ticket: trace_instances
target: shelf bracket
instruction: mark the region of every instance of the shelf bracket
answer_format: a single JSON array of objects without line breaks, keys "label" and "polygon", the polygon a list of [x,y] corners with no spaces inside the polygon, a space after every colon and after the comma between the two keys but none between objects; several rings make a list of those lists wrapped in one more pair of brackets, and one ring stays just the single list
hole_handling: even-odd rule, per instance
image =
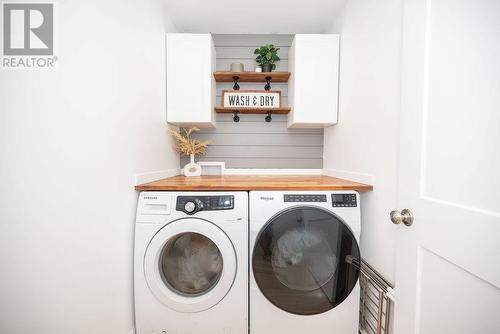
[{"label": "shelf bracket", "polygon": [[265,116],[265,121],[267,122],[271,122],[272,120],[271,111],[268,111],[267,114],[266,118]]},{"label": "shelf bracket", "polygon": [[234,85],[233,86],[233,90],[239,90],[240,88],[239,83],[238,85],[239,78],[240,80],[239,76],[233,76]]},{"label": "shelf bracket", "polygon": [[271,90],[271,83],[272,77],[270,76],[266,76],[268,77],[265,77],[267,83],[266,84],[264,87],[265,90],[267,91]]},{"label": "shelf bracket", "polygon": [[235,122],[239,122],[240,120],[240,118],[238,114],[238,111],[235,111],[233,115],[233,121]]}]

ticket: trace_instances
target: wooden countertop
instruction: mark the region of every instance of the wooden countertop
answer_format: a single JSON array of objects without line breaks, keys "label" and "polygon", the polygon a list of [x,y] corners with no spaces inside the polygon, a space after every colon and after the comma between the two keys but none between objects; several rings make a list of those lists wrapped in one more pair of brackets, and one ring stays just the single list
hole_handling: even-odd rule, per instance
[{"label": "wooden countertop", "polygon": [[138,191],[165,191],[169,190],[186,191],[194,191],[203,190],[207,191],[224,190],[247,191],[256,190],[319,190],[355,190],[359,192],[365,192],[373,190],[373,186],[343,179],[320,175],[226,175],[222,176],[208,176],[192,177],[176,176],[138,185],[134,189]]}]

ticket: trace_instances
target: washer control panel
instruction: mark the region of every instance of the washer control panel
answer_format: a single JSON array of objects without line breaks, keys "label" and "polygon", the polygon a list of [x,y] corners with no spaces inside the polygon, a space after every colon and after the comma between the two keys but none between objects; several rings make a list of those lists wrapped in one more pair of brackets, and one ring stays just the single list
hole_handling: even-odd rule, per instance
[{"label": "washer control panel", "polygon": [[332,199],[332,206],[335,207],[357,207],[357,203],[356,194],[333,194],[331,195]]},{"label": "washer control panel", "polygon": [[284,197],[284,202],[325,202],[327,201],[327,197],[326,195],[318,194],[285,194]]},{"label": "washer control panel", "polygon": [[200,211],[204,211],[227,210],[234,209],[234,195],[226,195],[224,196],[178,196],[176,203],[176,210],[184,212],[188,214],[193,214]]}]

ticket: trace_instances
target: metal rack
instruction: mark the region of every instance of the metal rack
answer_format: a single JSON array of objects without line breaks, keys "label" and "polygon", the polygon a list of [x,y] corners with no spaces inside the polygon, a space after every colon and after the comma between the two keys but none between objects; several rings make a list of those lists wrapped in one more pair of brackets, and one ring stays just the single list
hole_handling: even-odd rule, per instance
[{"label": "metal rack", "polygon": [[388,334],[390,330],[389,325],[391,309],[391,305],[394,300],[394,292],[393,288],[382,276],[363,260],[361,261],[360,280],[361,293],[360,297],[359,334]]}]

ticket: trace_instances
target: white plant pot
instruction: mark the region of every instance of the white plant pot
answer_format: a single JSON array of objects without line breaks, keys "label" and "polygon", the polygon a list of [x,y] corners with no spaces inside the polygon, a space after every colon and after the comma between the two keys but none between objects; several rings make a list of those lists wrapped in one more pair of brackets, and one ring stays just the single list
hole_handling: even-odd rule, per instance
[{"label": "white plant pot", "polygon": [[193,154],[191,154],[190,157],[190,163],[186,164],[183,169],[184,171],[184,175],[187,177],[201,176],[202,172],[202,170],[201,166],[196,163],[195,163]]}]

